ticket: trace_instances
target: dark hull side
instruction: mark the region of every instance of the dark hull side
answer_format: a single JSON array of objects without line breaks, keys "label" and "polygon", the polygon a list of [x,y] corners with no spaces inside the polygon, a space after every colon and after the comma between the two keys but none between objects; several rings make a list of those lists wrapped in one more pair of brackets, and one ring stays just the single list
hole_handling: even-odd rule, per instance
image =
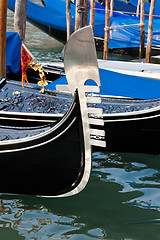
[{"label": "dark hull side", "polygon": [[[63,194],[75,188],[81,180],[84,172],[85,161],[85,157],[83,137],[81,117],[79,107],[78,99],[76,95],[76,99],[69,111],[55,127],[50,124],[38,130],[30,128],[26,128],[25,132],[29,134],[29,137],[21,138],[17,138],[13,140],[5,141],[1,141],[0,148],[0,163],[1,167],[0,182],[1,180],[0,192],[4,193],[27,194],[53,196]],[[5,126],[5,131],[13,135],[20,135],[21,131],[24,131],[24,128],[18,127],[13,128]]]},{"label": "dark hull side", "polygon": [[154,119],[126,121],[118,122],[119,121],[113,122],[105,122],[106,138],[106,149],[107,151],[128,152],[143,153],[160,154],[160,147],[158,139],[160,138],[160,130],[159,126],[160,122],[160,117]]},{"label": "dark hull side", "polygon": [[[108,99],[109,100],[103,101],[103,105],[104,111],[103,117],[105,125],[106,151],[127,152],[143,153],[160,154],[160,147],[158,139],[160,138],[160,99],[154,100],[136,100],[116,99],[112,100],[112,98]],[[98,150],[98,148],[94,148],[94,150]]]}]

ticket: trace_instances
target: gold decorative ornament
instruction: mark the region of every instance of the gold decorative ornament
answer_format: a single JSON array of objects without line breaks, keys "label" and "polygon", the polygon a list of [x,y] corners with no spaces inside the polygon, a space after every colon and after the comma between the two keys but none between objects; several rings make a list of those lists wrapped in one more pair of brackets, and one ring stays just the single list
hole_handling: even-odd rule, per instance
[{"label": "gold decorative ornament", "polygon": [[39,71],[39,75],[41,80],[37,82],[39,83],[37,83],[41,88],[42,86],[42,90],[39,92],[43,93],[45,92],[45,88],[48,84],[46,80],[45,72],[46,73],[48,74],[48,72],[46,72],[43,68],[41,63],[37,64],[35,62],[35,61],[31,64],[30,65],[35,71]]}]

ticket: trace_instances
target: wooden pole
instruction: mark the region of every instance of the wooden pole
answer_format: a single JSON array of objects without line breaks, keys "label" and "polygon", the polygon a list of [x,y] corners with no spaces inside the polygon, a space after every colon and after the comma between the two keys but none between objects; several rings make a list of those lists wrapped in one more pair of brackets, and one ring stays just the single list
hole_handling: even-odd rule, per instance
[{"label": "wooden pole", "polygon": [[113,14],[114,2],[114,0],[111,0],[110,5],[110,15],[112,18]]},{"label": "wooden pole", "polygon": [[82,4],[82,0],[76,0],[76,9],[75,24],[75,31],[79,29],[81,26],[81,17],[82,13],[81,15],[82,11],[81,8]]},{"label": "wooden pole", "polygon": [[5,78],[6,78],[6,35],[7,19],[7,10],[8,0],[0,0],[0,77]]},{"label": "wooden pole", "polygon": [[105,31],[104,44],[104,48],[103,59],[106,60],[108,59],[109,49],[108,51],[109,41],[109,25],[110,27],[109,12],[110,2],[111,1],[107,0],[105,2]]},{"label": "wooden pole", "polygon": [[142,58],[144,58],[145,53],[144,49],[145,35],[145,0],[141,0],[141,7],[140,22],[140,30],[141,34],[140,41],[139,56],[140,60]]},{"label": "wooden pole", "polygon": [[26,12],[27,4],[27,0],[16,0],[15,5],[14,23],[14,28],[16,32],[18,32],[19,35],[22,42],[24,41],[25,37],[26,21]]},{"label": "wooden pole", "polygon": [[91,0],[90,3],[90,25],[92,25],[93,29],[94,32],[94,28],[95,16],[95,0]]},{"label": "wooden pole", "polygon": [[152,43],[153,31],[153,26],[154,12],[155,4],[155,0],[151,0],[151,3],[149,17],[148,32],[147,42],[146,53],[146,63],[149,63],[150,61],[150,56]]},{"label": "wooden pole", "polygon": [[139,16],[140,8],[141,0],[138,0],[137,8],[136,15],[138,18]]},{"label": "wooden pole", "polygon": [[88,25],[88,14],[89,0],[83,0],[83,5],[84,7],[83,12],[82,23],[82,27],[84,27]]},{"label": "wooden pole", "polygon": [[72,28],[71,13],[71,0],[66,0],[66,14],[67,28],[67,40],[68,40],[72,32]]}]

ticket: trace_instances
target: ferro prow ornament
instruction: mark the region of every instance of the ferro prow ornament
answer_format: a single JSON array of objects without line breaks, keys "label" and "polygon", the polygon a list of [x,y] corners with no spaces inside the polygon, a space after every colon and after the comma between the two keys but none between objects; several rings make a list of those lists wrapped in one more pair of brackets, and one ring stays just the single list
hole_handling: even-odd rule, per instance
[{"label": "ferro prow ornament", "polygon": [[[68,84],[68,86],[62,85],[57,86],[57,90],[62,90],[69,88],[69,90],[73,95],[77,88],[81,108],[82,124],[83,129],[84,141],[86,152],[86,161],[87,163],[85,167],[85,181],[87,182],[89,179],[91,169],[92,155],[92,149],[91,145],[105,147],[106,143],[104,140],[105,135],[105,131],[101,129],[97,129],[93,128],[97,125],[100,126],[104,126],[104,122],[102,116],[103,111],[99,108],[92,108],[88,107],[88,103],[101,103],[101,97],[93,97],[89,94],[86,98],[86,93],[91,92],[95,92],[99,93],[101,85],[97,60],[96,51],[93,33],[92,26],[88,26],[78,30],[71,35],[69,40],[65,48],[64,55],[64,60],[65,72]],[[87,80],[93,80],[98,86],[87,86],[86,84]],[[96,113],[96,118],[92,117]],[[95,126],[91,129],[90,126]],[[99,138],[97,141],[97,135]],[[79,190],[81,187],[79,185]]]},{"label": "ferro prow ornament", "polygon": [[[74,93],[75,89],[78,89],[79,96],[81,108],[81,112],[83,119],[83,126],[86,149],[91,149],[89,144],[102,147],[106,147],[106,143],[103,140],[105,136],[105,131],[100,129],[90,129],[90,125],[99,126],[104,126],[104,122],[102,117],[103,111],[99,108],[92,108],[88,107],[88,103],[101,103],[101,98],[98,96],[96,97],[88,94],[87,98],[85,93],[99,93],[101,84],[100,79],[96,51],[93,33],[92,26],[88,26],[78,30],[72,34],[68,42],[64,52],[64,58],[65,72],[68,83],[68,87],[72,94]],[[86,85],[87,80],[93,80],[98,86],[91,86]],[[59,90],[67,89],[67,86],[61,85],[57,86],[58,91]],[[96,115],[96,118],[92,118],[91,116]],[[97,136],[100,138],[97,140]]]}]

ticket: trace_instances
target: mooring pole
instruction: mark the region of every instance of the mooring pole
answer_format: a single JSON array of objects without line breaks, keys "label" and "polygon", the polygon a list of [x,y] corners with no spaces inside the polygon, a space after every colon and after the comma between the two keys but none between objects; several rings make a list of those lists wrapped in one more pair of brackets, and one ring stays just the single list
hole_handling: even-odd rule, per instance
[{"label": "mooring pole", "polygon": [[8,0],[0,0],[0,77],[5,78],[6,78],[6,35],[7,19],[7,10]]},{"label": "mooring pole", "polygon": [[110,15],[112,18],[113,14],[114,2],[114,0],[111,0],[110,3]]},{"label": "mooring pole", "polygon": [[91,0],[90,3],[90,25],[92,25],[93,29],[94,32],[94,28],[95,16],[95,0]]},{"label": "mooring pole", "polygon": [[138,0],[137,8],[136,12],[136,16],[139,17],[140,8],[141,2],[141,0]]},{"label": "mooring pole", "polygon": [[151,48],[152,44],[153,30],[153,26],[154,12],[155,4],[155,0],[151,0],[151,4],[150,8],[149,17],[148,32],[147,42],[146,53],[146,63],[149,63],[150,61]]},{"label": "mooring pole", "polygon": [[76,7],[75,22],[75,31],[79,29],[81,26],[81,22],[82,10],[81,6],[82,8],[82,0],[76,0]]},{"label": "mooring pole", "polygon": [[109,41],[109,31],[110,23],[109,14],[110,2],[111,1],[107,0],[105,2],[105,29],[104,44],[104,48],[103,59],[106,60],[108,59],[109,49],[108,51]]},{"label": "mooring pole", "polygon": [[141,34],[140,41],[139,54],[139,58],[141,58],[139,59],[144,58],[145,53],[144,49],[145,35],[145,0],[141,0],[141,6],[140,21],[140,30]]},{"label": "mooring pole", "polygon": [[66,0],[66,14],[67,28],[67,40],[68,40],[72,32],[72,28],[71,13],[71,0]]},{"label": "mooring pole", "polygon": [[27,0],[16,0],[15,5],[14,23],[14,28],[16,32],[18,32],[19,35],[22,42],[24,41],[25,37],[26,21],[26,12],[27,4]]},{"label": "mooring pole", "polygon": [[82,27],[84,27],[88,25],[88,14],[89,0],[83,0],[83,7],[84,5],[83,12],[82,23]]}]

